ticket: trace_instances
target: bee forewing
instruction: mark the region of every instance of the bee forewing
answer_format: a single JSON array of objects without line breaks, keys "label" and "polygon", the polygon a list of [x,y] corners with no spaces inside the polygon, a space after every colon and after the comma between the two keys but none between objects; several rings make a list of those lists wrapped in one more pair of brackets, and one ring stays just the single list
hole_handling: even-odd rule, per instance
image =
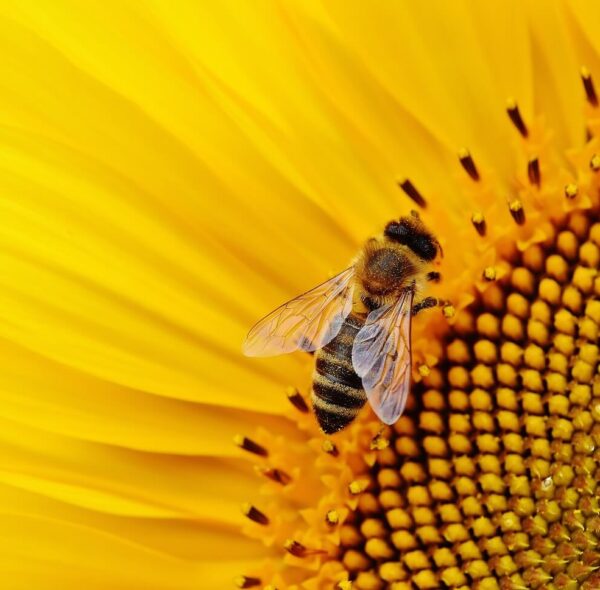
[{"label": "bee forewing", "polygon": [[269,356],[292,352],[296,350],[313,351],[323,347],[335,337],[340,330],[344,320],[351,311],[354,273],[355,268],[351,267],[325,282],[279,307],[256,324],[250,331],[243,345],[243,353],[247,356]]},{"label": "bee forewing", "polygon": [[352,353],[352,359],[354,370],[361,378],[369,402],[378,417],[386,424],[394,424],[403,412],[409,394],[411,379],[411,351],[410,347],[411,315],[413,294],[411,290],[406,290],[394,304],[376,309],[369,314],[365,323],[355,338]]}]

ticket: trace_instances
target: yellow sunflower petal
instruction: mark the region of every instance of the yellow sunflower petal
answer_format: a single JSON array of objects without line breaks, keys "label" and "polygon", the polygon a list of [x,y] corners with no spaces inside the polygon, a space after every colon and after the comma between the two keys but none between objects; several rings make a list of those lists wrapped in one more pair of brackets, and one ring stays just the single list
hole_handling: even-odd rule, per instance
[{"label": "yellow sunflower petal", "polygon": [[231,571],[241,571],[253,563],[246,560],[231,560],[226,558],[216,561],[187,560],[173,557],[111,534],[95,530],[84,525],[67,523],[41,516],[14,515],[2,513],[3,533],[0,543],[1,549],[0,565],[8,588],[22,590],[33,587],[76,589],[85,583],[86,588],[97,589],[133,590],[141,586],[150,589],[191,589],[201,587],[224,590],[232,587]]},{"label": "yellow sunflower petal", "polygon": [[[343,42],[353,48],[362,63],[367,64],[380,84],[391,92],[398,102],[416,116],[453,151],[467,145],[503,172],[508,170],[511,154],[507,144],[509,135],[502,110],[506,97],[502,92],[507,85],[505,77],[501,85],[492,74],[481,36],[484,30],[471,12],[468,3],[453,3],[437,2],[418,5],[408,3],[371,10],[364,3],[330,3],[331,19],[343,36]],[[497,31],[514,37],[516,49],[526,47],[525,29],[523,23],[513,27],[512,20],[501,16],[495,23]],[[519,60],[514,66],[511,88],[528,101],[527,76],[518,72],[522,67],[527,71],[527,60]],[[502,59],[504,72],[509,69],[511,54],[494,55],[496,63]],[[499,10],[509,13],[519,7],[499,2]],[[478,130],[485,120],[487,142]]]},{"label": "yellow sunflower petal", "polygon": [[[581,83],[579,79],[579,71],[582,64],[578,62],[567,26],[566,15],[559,4],[533,2],[529,4],[529,17],[531,24],[531,50],[536,67],[532,71],[536,111],[544,114],[548,126],[556,135],[557,143],[563,148],[581,145],[585,137],[581,129],[584,128]],[[561,51],[555,51],[556,46],[561,47]]]},{"label": "yellow sunflower petal", "polygon": [[228,456],[237,452],[231,441],[235,435],[246,430],[248,421],[263,424],[273,431],[286,432],[289,422],[265,414],[246,412],[243,416],[238,410],[195,403],[157,396],[102,380],[52,361],[6,341],[0,341],[0,371],[3,375],[0,390],[0,416],[5,419],[70,437],[145,451],[186,455],[203,455]]},{"label": "yellow sunflower petal", "polygon": [[201,518],[223,522],[240,522],[239,507],[239,493],[250,495],[255,483],[254,477],[245,470],[243,461],[223,458],[189,457],[136,451],[66,438],[2,420],[2,433],[0,437],[3,460],[0,478],[5,483],[84,507],[116,514],[162,517]]},{"label": "yellow sunflower petal", "polygon": [[184,559],[205,561],[225,559],[244,559],[257,558],[262,555],[261,549],[249,539],[245,541],[239,538],[238,525],[229,526],[222,523],[207,525],[207,521],[177,518],[111,514],[76,505],[49,497],[36,491],[28,491],[19,486],[3,483],[0,487],[0,497],[5,507],[5,512],[16,516],[20,514],[38,518],[46,518],[50,513],[55,520],[68,525],[83,525],[98,532],[112,535],[163,554]]}]

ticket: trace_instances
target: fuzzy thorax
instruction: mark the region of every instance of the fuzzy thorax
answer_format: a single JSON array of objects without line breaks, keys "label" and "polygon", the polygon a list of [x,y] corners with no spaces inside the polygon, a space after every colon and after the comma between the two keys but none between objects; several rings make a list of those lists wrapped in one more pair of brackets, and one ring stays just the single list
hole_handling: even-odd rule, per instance
[{"label": "fuzzy thorax", "polygon": [[389,304],[397,300],[401,293],[408,288],[413,288],[415,292],[415,301],[423,291],[430,263],[423,261],[408,247],[383,238],[373,238],[367,242],[355,261],[357,294],[356,301],[364,303],[365,299],[378,306]]}]

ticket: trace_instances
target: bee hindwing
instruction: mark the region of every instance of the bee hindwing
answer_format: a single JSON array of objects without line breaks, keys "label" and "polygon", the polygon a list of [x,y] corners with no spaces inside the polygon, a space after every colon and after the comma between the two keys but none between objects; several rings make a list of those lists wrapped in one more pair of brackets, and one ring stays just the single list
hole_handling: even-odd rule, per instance
[{"label": "bee hindwing", "polygon": [[386,424],[394,424],[402,413],[406,404],[411,382],[411,351],[410,344],[411,316],[413,294],[412,290],[406,290],[395,303],[375,309],[369,314],[365,323],[355,338],[352,351],[352,361],[354,369],[361,378],[369,402],[378,417]]}]

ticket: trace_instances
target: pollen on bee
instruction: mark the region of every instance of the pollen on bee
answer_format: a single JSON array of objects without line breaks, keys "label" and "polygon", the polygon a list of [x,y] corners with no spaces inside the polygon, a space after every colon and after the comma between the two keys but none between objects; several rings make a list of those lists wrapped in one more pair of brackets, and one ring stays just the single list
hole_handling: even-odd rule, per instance
[{"label": "pollen on bee", "polygon": [[459,160],[463,168],[467,173],[471,179],[475,181],[479,181],[480,177],[478,170],[470,153],[467,149],[463,148],[458,153]]}]

